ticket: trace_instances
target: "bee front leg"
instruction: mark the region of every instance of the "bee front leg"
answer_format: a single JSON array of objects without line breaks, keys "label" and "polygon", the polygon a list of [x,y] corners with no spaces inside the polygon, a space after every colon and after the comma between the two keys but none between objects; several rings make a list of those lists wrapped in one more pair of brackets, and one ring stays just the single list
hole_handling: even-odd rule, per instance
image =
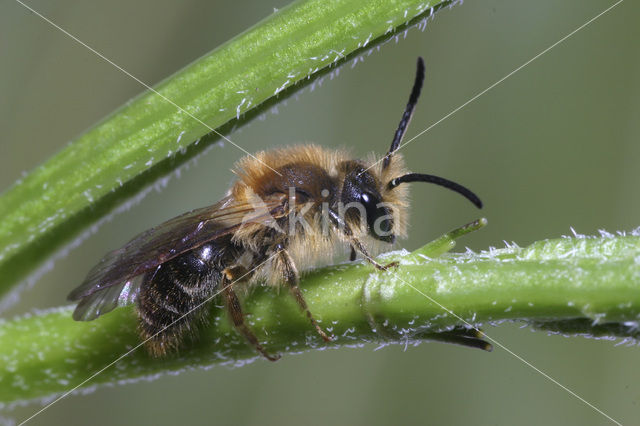
[{"label": "bee front leg", "polygon": [[280,355],[273,356],[267,353],[252,330],[248,327],[244,321],[244,316],[240,302],[233,288],[233,279],[234,275],[230,269],[224,269],[223,274],[222,287],[227,310],[236,328],[255,348],[261,355],[271,361],[276,361],[280,359]]},{"label": "bee front leg", "polygon": [[377,269],[381,271],[385,271],[391,268],[396,268],[400,264],[397,262],[393,262],[383,265],[380,264],[373,259],[366,248],[359,240],[354,237],[353,236],[351,240],[352,248],[357,248],[357,249],[369,263],[370,263]]},{"label": "bee front leg", "polygon": [[357,253],[352,244],[350,247],[350,261],[355,261],[357,257]]},{"label": "bee front leg", "polygon": [[349,226],[345,222],[337,213],[332,210],[329,210],[329,217],[338,231],[344,233],[348,238],[351,245],[351,251],[350,260],[354,261],[356,257],[356,251],[360,252],[367,261],[379,270],[384,271],[390,268],[399,266],[399,262],[394,262],[384,265],[380,264],[374,260],[362,242],[356,238]]},{"label": "bee front leg", "polygon": [[278,254],[278,260],[281,264],[283,268],[285,282],[288,284],[291,292],[299,306],[306,314],[311,323],[315,328],[317,332],[326,342],[333,341],[318,324],[309,310],[299,286],[299,275],[296,267],[290,255],[282,246],[278,246],[279,251]]}]

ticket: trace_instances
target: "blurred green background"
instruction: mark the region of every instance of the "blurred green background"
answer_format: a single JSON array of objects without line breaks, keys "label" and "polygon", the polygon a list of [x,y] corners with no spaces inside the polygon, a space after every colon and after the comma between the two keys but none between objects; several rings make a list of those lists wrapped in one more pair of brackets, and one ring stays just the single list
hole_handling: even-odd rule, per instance
[{"label": "blurred green background", "polygon": [[[521,245],[570,233],[570,227],[583,234],[632,229],[640,225],[640,201],[637,188],[640,177],[640,48],[639,4],[627,0],[404,148],[410,167],[416,171],[437,174],[469,186],[482,197],[490,226],[461,242],[477,250],[514,241]],[[377,351],[369,346],[287,356],[275,364],[261,360],[245,367],[189,371],[147,382],[100,388],[89,394],[67,397],[34,419],[30,424],[249,424],[345,424],[606,425],[607,419],[501,349],[488,353],[429,342],[416,347],[391,346]],[[311,141],[327,146],[350,146],[357,155],[386,150],[407,98],[417,55],[426,57],[427,83],[407,136],[412,137],[614,3],[601,1],[472,0],[439,13],[423,32],[413,28],[400,43],[391,42],[353,68],[347,63],[338,77],[279,106],[279,110],[229,136],[249,152],[281,145]],[[142,90],[139,85],[11,0],[0,3],[0,191],[47,158],[88,127]],[[29,1],[30,5],[151,85],[287,4],[285,0],[202,1]],[[65,296],[105,252],[121,245],[138,232],[189,209],[206,205],[218,200],[233,178],[229,168],[242,152],[228,145],[214,148],[131,209],[115,217],[22,294],[19,303],[1,315],[7,318],[37,309],[66,304]],[[510,324],[486,328],[487,333],[623,424],[638,424],[640,409],[640,349],[603,341],[552,336]],[[480,216],[462,197],[436,186],[413,186],[411,237],[400,244],[411,250],[455,227]],[[22,420],[41,407],[38,403],[0,413],[0,421]]]}]

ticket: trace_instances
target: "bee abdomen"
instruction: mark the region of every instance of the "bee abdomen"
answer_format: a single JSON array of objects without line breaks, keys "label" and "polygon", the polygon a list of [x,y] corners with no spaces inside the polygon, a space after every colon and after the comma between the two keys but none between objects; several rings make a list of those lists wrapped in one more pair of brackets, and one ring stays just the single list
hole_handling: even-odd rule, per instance
[{"label": "bee abdomen", "polygon": [[200,327],[207,323],[208,317],[207,313],[210,300],[221,280],[221,252],[213,245],[207,245],[181,255],[163,264],[152,272],[147,273],[142,284],[138,300],[139,331],[146,347],[152,356],[159,357],[178,350],[185,340],[194,340]]}]

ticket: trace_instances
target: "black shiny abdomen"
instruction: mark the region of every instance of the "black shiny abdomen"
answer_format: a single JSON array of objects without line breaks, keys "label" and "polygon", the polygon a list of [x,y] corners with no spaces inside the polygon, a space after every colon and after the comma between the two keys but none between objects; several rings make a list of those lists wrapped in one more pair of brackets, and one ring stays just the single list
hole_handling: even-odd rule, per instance
[{"label": "black shiny abdomen", "polygon": [[185,253],[161,265],[153,271],[147,273],[141,286],[138,302],[139,329],[151,354],[155,356],[161,356],[178,349],[185,339],[194,339],[200,326],[206,323],[208,319],[207,313],[211,297],[219,288],[223,271],[235,256],[234,246],[228,241],[216,241]]}]

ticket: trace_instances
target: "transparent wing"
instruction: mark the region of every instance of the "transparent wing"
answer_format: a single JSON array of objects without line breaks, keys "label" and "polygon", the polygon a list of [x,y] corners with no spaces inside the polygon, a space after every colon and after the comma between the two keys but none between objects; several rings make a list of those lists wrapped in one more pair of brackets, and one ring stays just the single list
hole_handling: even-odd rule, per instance
[{"label": "transparent wing", "polygon": [[142,274],[184,253],[223,236],[234,232],[246,224],[257,223],[274,226],[276,219],[286,214],[285,209],[286,196],[280,193],[264,198],[256,196],[241,202],[230,196],[211,206],[194,210],[179,216],[141,233],[121,248],[108,253],[88,274],[83,283],[69,294],[68,300],[81,300],[73,315],[75,320],[91,320],[119,306],[131,303],[136,300],[142,281]]},{"label": "transparent wing", "polygon": [[73,313],[73,319],[77,321],[90,321],[97,318],[103,314],[111,311],[117,307],[129,305],[136,300],[143,280],[143,274],[138,276],[124,282],[96,291],[81,299]]}]

